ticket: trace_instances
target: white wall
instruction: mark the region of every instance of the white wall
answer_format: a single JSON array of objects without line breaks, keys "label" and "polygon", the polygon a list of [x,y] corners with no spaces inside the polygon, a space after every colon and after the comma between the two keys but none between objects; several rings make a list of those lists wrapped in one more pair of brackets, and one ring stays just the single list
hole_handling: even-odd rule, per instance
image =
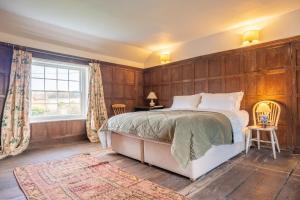
[{"label": "white wall", "polygon": [[[229,30],[225,32],[220,33],[191,41],[175,46],[170,50],[171,54],[171,60],[172,62],[199,56],[231,49],[240,48],[241,46],[241,41],[242,33],[243,29],[247,29],[247,26],[257,26],[253,23]],[[278,17],[269,18],[267,20],[260,22],[256,22],[261,29],[260,36],[260,41],[264,42],[295,36],[300,35],[300,10],[297,10]],[[155,66],[160,64],[159,56],[159,52],[153,52],[147,59],[145,62],[145,68]]]},{"label": "white wall", "polygon": [[82,57],[86,58],[99,60],[118,64],[126,65],[139,68],[144,68],[143,63],[136,62],[129,60],[116,57],[110,56],[105,55],[94,52],[81,50],[74,48],[70,48],[65,46],[54,44],[55,43],[44,42],[23,37],[13,35],[6,33],[0,32],[0,41],[19,45],[34,48],[50,51],[64,54]]}]

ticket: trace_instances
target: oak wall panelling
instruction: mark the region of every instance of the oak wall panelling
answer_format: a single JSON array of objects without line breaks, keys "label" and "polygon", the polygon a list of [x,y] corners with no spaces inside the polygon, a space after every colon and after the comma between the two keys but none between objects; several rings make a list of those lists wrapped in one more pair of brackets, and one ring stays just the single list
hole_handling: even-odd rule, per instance
[{"label": "oak wall panelling", "polygon": [[293,99],[294,101],[294,109],[293,107],[294,112],[293,119],[294,117],[295,125],[295,139],[294,143],[296,146],[296,151],[299,152],[300,152],[300,40],[296,41],[295,40],[292,44],[293,49],[292,47],[293,52],[292,53],[293,75],[293,85],[294,90],[293,90],[295,98]]},{"label": "oak wall panelling", "polygon": [[47,144],[58,143],[66,143],[74,141],[82,140],[87,139],[86,135],[85,124],[85,120],[64,120],[60,121],[53,121],[30,123],[31,133],[31,138],[29,148],[39,147],[39,146]]},{"label": "oak wall panelling", "polygon": [[[265,43],[243,48],[216,53],[167,64],[150,68],[144,70],[144,86],[145,90],[144,99],[151,89],[158,94],[159,103],[166,106],[171,106],[173,95],[186,95],[204,92],[210,92],[214,93],[223,92],[231,92],[244,91],[245,95],[241,107],[250,113],[250,123],[252,123],[252,107],[257,101],[264,100],[274,100],[280,103],[282,110],[279,125],[278,136],[281,147],[285,149],[292,150],[296,149],[300,147],[300,66],[300,42],[297,42],[300,37],[296,37],[286,39]],[[159,73],[161,76],[154,76]]]},{"label": "oak wall panelling", "polygon": [[104,94],[107,110],[110,117],[114,114],[112,110],[111,105],[117,103],[122,103],[126,104],[126,111],[133,111],[135,106],[143,104],[143,76],[142,69],[134,68],[126,66],[108,63],[105,63],[101,65],[103,84],[104,90]]}]

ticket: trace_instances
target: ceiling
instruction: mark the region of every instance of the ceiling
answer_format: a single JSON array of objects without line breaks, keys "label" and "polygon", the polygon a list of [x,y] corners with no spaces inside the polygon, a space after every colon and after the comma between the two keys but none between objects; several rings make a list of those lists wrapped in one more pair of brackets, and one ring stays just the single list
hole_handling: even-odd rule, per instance
[{"label": "ceiling", "polygon": [[97,52],[143,63],[152,51],[163,49],[175,44],[182,43],[228,30],[239,25],[246,21],[264,17],[277,16],[287,13],[300,8],[300,0],[249,0],[245,1],[239,0],[191,0],[187,1],[181,0],[73,0],[0,0],[0,32],[4,32],[54,43],[61,44],[76,48]]}]

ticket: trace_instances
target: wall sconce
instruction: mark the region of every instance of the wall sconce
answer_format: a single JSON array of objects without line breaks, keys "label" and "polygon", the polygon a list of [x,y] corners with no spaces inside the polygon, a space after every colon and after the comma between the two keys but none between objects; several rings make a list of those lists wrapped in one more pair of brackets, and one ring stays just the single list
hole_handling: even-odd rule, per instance
[{"label": "wall sconce", "polygon": [[161,64],[165,64],[170,62],[170,53],[168,52],[164,52],[160,53],[160,58]]},{"label": "wall sconce", "polygon": [[243,33],[243,45],[246,45],[255,43],[259,42],[259,30],[249,30]]}]

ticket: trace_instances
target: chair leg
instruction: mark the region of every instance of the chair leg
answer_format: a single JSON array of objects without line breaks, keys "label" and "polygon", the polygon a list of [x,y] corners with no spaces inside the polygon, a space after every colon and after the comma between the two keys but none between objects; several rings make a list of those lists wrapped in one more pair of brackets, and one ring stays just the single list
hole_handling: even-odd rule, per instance
[{"label": "chair leg", "polygon": [[278,140],[275,130],[273,132],[276,144],[277,149],[280,154],[280,149]]},{"label": "chair leg", "polygon": [[276,159],[276,153],[275,144],[275,140],[274,136],[273,131],[270,131],[271,141],[273,153],[274,159]]},{"label": "chair leg", "polygon": [[260,132],[261,131],[257,130],[257,141],[258,149],[260,149]]},{"label": "chair leg", "polygon": [[248,151],[248,142],[249,138],[250,130],[247,130],[246,135],[246,150],[245,152],[247,155]]},{"label": "chair leg", "polygon": [[250,146],[252,135],[252,130],[248,129],[247,137],[246,146],[246,154],[247,154],[251,145]]}]

